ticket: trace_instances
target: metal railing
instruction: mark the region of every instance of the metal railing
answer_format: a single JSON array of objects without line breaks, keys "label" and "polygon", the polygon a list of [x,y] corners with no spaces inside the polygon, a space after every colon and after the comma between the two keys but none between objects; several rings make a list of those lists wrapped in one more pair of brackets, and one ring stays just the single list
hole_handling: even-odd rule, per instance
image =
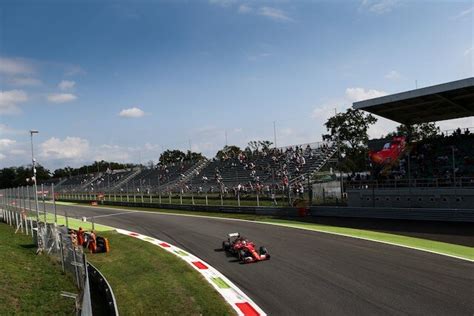
[{"label": "metal railing", "polygon": [[[67,226],[59,226],[53,221],[47,219],[44,210],[40,211],[46,220],[40,221],[35,215],[36,211],[32,207],[33,196],[25,196],[20,193],[24,192],[23,188],[8,189],[0,190],[0,217],[2,221],[16,228],[15,233],[22,233],[32,237],[33,241],[37,246],[37,253],[42,253],[51,257],[60,264],[63,271],[72,276],[79,294],[64,292],[57,288],[58,293],[67,298],[71,298],[75,299],[76,315],[92,315],[92,310],[88,280],[87,263],[86,256],[83,251],[83,247],[78,245],[72,234]],[[25,190],[32,193],[34,190]]]},{"label": "metal railing", "polygon": [[397,179],[375,180],[350,180],[345,182],[345,189],[364,189],[381,188],[379,189],[388,188],[405,188],[409,187],[418,188],[435,188],[439,187],[446,188],[474,188],[474,178],[470,177],[460,177],[455,179],[451,178],[433,178],[411,179]]}]

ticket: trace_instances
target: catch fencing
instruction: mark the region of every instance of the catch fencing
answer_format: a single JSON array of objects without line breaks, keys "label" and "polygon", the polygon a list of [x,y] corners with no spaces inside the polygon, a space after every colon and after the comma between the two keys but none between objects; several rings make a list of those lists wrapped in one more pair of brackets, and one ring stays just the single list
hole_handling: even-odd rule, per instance
[{"label": "catch fencing", "polygon": [[79,294],[73,293],[65,292],[58,288],[58,295],[60,294],[66,299],[75,299],[75,305],[76,315],[92,315],[92,309],[86,256],[83,251],[83,247],[78,245],[73,232],[67,226],[59,226],[55,223],[49,223],[47,220],[39,221],[39,216],[34,217],[31,206],[32,198],[27,199],[20,195],[19,196],[20,188],[0,190],[0,220],[15,228],[15,233],[22,233],[31,236],[34,242],[37,246],[37,254],[41,254],[50,256],[60,264],[63,271],[72,276]]}]

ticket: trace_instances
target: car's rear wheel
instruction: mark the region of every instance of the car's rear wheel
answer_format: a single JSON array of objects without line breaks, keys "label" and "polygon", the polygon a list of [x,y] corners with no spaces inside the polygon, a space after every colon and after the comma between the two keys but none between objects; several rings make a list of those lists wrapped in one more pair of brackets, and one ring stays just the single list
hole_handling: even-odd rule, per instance
[{"label": "car's rear wheel", "polygon": [[260,256],[261,255],[267,255],[268,253],[267,249],[263,246],[262,245],[259,249]]},{"label": "car's rear wheel", "polygon": [[226,251],[229,251],[230,247],[230,243],[227,241],[223,241],[222,245],[222,249]]}]

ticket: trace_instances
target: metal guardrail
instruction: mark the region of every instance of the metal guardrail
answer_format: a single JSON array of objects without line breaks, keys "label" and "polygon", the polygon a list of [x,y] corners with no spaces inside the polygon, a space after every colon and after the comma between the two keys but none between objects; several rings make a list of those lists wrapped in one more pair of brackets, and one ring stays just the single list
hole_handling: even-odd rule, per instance
[{"label": "metal guardrail", "polygon": [[100,291],[102,295],[105,300],[107,309],[107,315],[114,316],[118,316],[119,313],[115,297],[112,288],[105,277],[98,269],[89,262],[87,264],[89,278],[89,282],[93,282],[95,290]]}]

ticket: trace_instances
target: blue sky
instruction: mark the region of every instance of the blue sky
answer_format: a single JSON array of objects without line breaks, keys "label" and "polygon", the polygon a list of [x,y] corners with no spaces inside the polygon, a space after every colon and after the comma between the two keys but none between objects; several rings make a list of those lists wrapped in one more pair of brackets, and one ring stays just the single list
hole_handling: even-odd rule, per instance
[{"label": "blue sky", "polygon": [[[278,146],[319,141],[324,130],[323,123],[337,109],[342,112],[354,101],[407,90],[430,85],[473,76],[474,40],[474,6],[472,1],[407,1],[385,0],[341,1],[240,1],[236,0],[178,1],[7,1],[0,3],[0,167],[30,163],[28,130],[33,128],[41,131],[34,140],[37,160],[50,168],[74,166],[97,159],[105,159],[134,162],[156,160],[163,149],[176,148],[201,151],[209,157],[224,145],[226,133],[228,143],[243,146],[252,139],[273,139],[273,124],[275,120]],[[370,132],[374,138],[394,129],[395,123],[381,120]],[[442,129],[474,125],[473,117],[464,120],[439,123]]]}]

